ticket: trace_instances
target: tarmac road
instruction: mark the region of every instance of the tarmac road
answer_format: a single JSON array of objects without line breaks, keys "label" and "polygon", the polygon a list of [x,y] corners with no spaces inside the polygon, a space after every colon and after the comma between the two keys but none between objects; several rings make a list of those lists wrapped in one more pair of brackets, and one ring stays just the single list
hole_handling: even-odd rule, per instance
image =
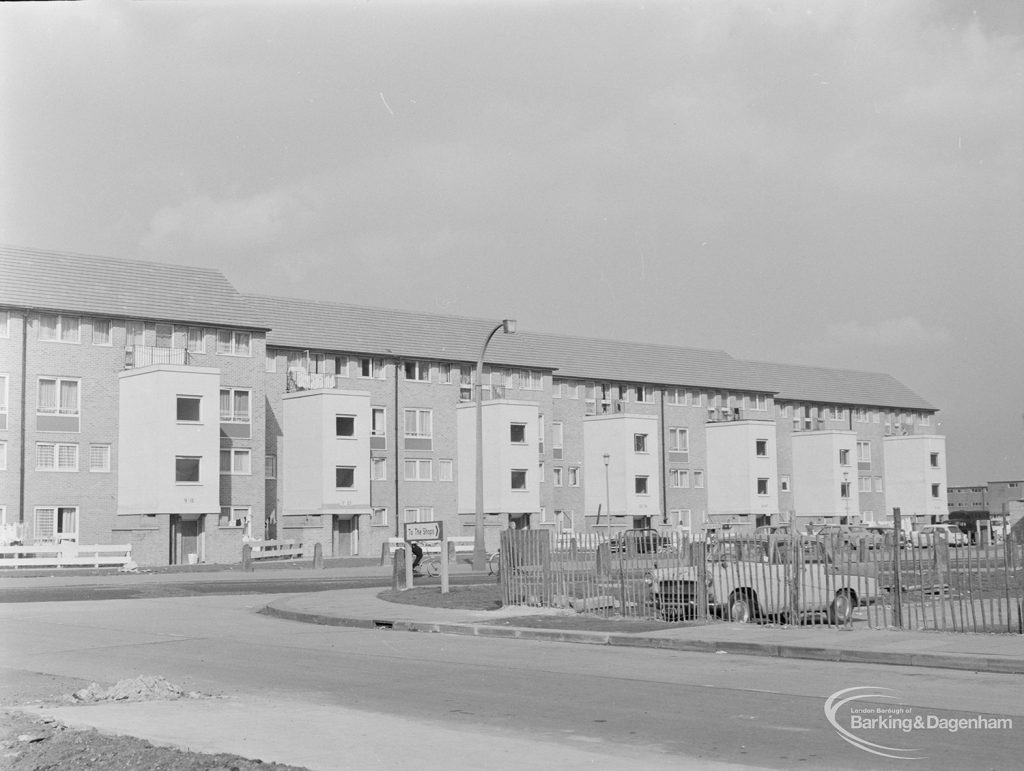
[{"label": "tarmac road", "polygon": [[723,765],[783,768],[906,768],[909,762],[880,757],[846,743],[825,718],[825,699],[845,687],[886,686],[904,706],[943,718],[994,715],[1013,720],[1012,730],[896,732],[874,737],[895,746],[918,748],[927,769],[1018,768],[1024,715],[1019,677],[934,670],[745,657],[324,627],[266,618],[255,613],[271,596],[222,596],[0,605],[0,643],[5,653],[2,673],[34,672],[111,683],[141,674],[161,674],[185,688],[226,696],[222,700],[59,708],[53,715],[158,740],[325,769],[422,767],[427,768],[705,768]]}]

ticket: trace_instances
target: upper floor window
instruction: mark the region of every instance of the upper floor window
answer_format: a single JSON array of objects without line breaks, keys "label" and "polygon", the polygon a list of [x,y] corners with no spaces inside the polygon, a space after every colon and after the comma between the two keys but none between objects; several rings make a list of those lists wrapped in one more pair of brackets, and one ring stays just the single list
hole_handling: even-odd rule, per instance
[{"label": "upper floor window", "polygon": [[538,391],[543,389],[543,373],[539,371],[529,370],[519,370],[519,386],[521,390],[531,390]]},{"label": "upper floor window", "polygon": [[175,482],[181,484],[191,484],[200,483],[200,477],[201,457],[193,456],[177,456],[175,460]]},{"label": "upper floor window", "polygon": [[757,478],[757,495],[761,496],[765,496],[769,495],[769,480],[766,478]]},{"label": "upper floor window", "polygon": [[432,438],[432,410],[428,409],[404,409],[405,425],[405,436],[412,438]]},{"label": "upper floor window", "polygon": [[858,464],[865,464],[870,468],[871,460],[871,443],[867,441],[857,441],[857,456]]},{"label": "upper floor window", "polygon": [[840,485],[840,498],[847,499],[851,497],[851,484],[848,482],[842,482]]},{"label": "upper floor window", "polygon": [[37,414],[76,415],[80,415],[80,381],[76,379],[58,378],[39,378],[37,410]]},{"label": "upper floor window", "polygon": [[439,381],[443,384],[452,384],[459,381],[460,377],[460,373],[458,371],[458,367],[454,367],[451,363],[443,363],[439,365]]},{"label": "upper floor window", "polygon": [[355,417],[350,415],[337,415],[335,419],[335,429],[336,437],[341,438],[354,438],[356,433],[355,422]]},{"label": "upper floor window", "polygon": [[578,487],[580,484],[580,468],[575,466],[568,467],[568,484],[572,487]]},{"label": "upper floor window", "polygon": [[520,423],[510,423],[510,442],[517,444],[526,444],[526,424]]},{"label": "upper floor window", "polygon": [[439,475],[439,481],[449,482],[453,481],[453,473],[454,463],[452,459],[442,459],[438,461]]},{"label": "upper floor window", "polygon": [[689,472],[684,469],[673,468],[669,470],[669,486],[675,488],[689,488],[690,484],[689,479]]},{"label": "upper floor window", "polygon": [[217,329],[217,354],[235,356],[251,356],[251,333],[237,330]]},{"label": "upper floor window", "polygon": [[250,391],[246,389],[229,389],[220,389],[220,421],[226,423],[249,423],[251,419],[250,405],[251,399]]},{"label": "upper floor window", "polygon": [[931,421],[931,417],[928,413],[923,413],[918,416],[918,423],[922,426],[926,426],[930,425]]},{"label": "upper floor window", "polygon": [[10,316],[10,312],[5,310],[0,310],[0,338],[8,338],[10,335],[10,326],[9,322]]},{"label": "upper floor window", "polygon": [[224,475],[247,475],[251,474],[251,450],[242,448],[225,448],[220,450],[220,473]]},{"label": "upper floor window", "polygon": [[336,489],[353,489],[355,486],[355,467],[349,466],[336,466]]},{"label": "upper floor window", "polygon": [[371,458],[371,480],[376,481],[382,481],[386,480],[386,467],[387,469],[386,459],[381,457]]},{"label": "upper floor window", "polygon": [[693,480],[695,488],[704,488],[704,472],[700,470],[694,470],[693,473]]},{"label": "upper floor window", "polygon": [[404,364],[404,375],[406,380],[425,382],[430,382],[430,363],[422,361],[406,361]]},{"label": "upper floor window", "polygon": [[930,455],[930,466],[933,468],[939,468],[939,452],[931,452]]},{"label": "upper floor window", "polygon": [[642,403],[654,403],[655,388],[643,385],[638,385],[635,387],[636,397],[636,401]]},{"label": "upper floor window", "polygon": [[73,343],[80,343],[80,318],[56,314],[41,314],[39,318],[39,340]]},{"label": "upper floor window", "polygon": [[69,443],[37,443],[36,448],[36,470],[43,470],[67,472],[78,472],[78,445]]},{"label": "upper floor window", "polygon": [[850,465],[850,454],[848,449],[844,448],[838,450],[839,458],[839,464],[842,466],[846,466]]},{"label": "upper floor window", "polygon": [[264,459],[265,462],[264,477],[269,480],[277,478],[277,455],[266,455]]},{"label": "upper floor window", "polygon": [[634,451],[637,453],[648,453],[648,435],[638,433],[634,435]]},{"label": "upper floor window", "polygon": [[669,451],[676,452],[689,452],[688,433],[688,429],[677,427],[669,427]]},{"label": "upper floor window", "polygon": [[185,344],[187,351],[194,353],[205,353],[205,337],[203,329],[198,327],[189,326],[184,330]]},{"label": "upper floor window", "polygon": [[201,422],[201,396],[177,395],[176,418],[178,422]]},{"label": "upper floor window", "polygon": [[146,323],[139,321],[130,320],[126,322],[126,347],[145,346],[146,332]]},{"label": "upper floor window", "polygon": [[384,378],[384,369],[381,360],[374,358],[363,358],[359,360],[360,373],[359,377],[382,379]]},{"label": "upper floor window", "polygon": [[409,481],[432,481],[432,461],[429,459],[408,459],[404,461],[405,479]]},{"label": "upper floor window", "polygon": [[561,422],[552,422],[552,447],[560,450],[563,446],[564,436],[564,424]]},{"label": "upper floor window", "polygon": [[511,469],[511,490],[527,490],[527,470],[523,469]]},{"label": "upper floor window", "polygon": [[552,468],[553,485],[556,487],[561,487],[563,483],[563,467],[556,466]]},{"label": "upper floor window", "polygon": [[755,411],[768,411],[768,400],[766,395],[760,394],[754,394],[750,399],[751,409]]},{"label": "upper floor window", "polygon": [[92,325],[92,344],[102,346],[111,346],[111,323],[109,319],[94,319]]},{"label": "upper floor window", "polygon": [[649,477],[644,475],[639,475],[635,477],[635,493],[638,495],[648,495],[649,493],[648,487]]},{"label": "upper floor window", "polygon": [[0,430],[7,430],[8,399],[8,376],[5,374],[0,374]]},{"label": "upper floor window", "polygon": [[756,439],[755,442],[755,452],[756,456],[761,457],[767,457],[768,453],[768,441],[765,439]]}]

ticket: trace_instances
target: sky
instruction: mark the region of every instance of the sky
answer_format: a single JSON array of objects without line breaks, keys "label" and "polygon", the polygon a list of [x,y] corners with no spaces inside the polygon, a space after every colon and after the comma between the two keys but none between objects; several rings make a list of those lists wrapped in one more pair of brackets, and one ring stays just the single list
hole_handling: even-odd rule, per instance
[{"label": "sky", "polygon": [[738,358],[890,373],[939,409],[940,432],[947,435],[948,482],[955,485],[1024,478],[1024,3],[1000,1],[610,2],[87,2],[1,4],[0,28],[0,243],[219,268],[240,291],[496,319],[512,316],[526,330],[724,350]]}]

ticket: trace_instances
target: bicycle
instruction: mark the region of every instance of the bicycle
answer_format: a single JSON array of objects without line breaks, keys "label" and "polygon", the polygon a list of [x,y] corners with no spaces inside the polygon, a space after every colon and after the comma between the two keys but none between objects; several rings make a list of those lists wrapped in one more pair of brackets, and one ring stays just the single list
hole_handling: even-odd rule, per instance
[{"label": "bicycle", "polygon": [[498,575],[500,568],[500,549],[488,555],[487,563],[488,567],[488,575]]},{"label": "bicycle", "polygon": [[414,572],[414,575],[425,575],[429,577],[436,577],[440,575],[441,569],[440,559],[436,556],[427,556],[425,555]]}]

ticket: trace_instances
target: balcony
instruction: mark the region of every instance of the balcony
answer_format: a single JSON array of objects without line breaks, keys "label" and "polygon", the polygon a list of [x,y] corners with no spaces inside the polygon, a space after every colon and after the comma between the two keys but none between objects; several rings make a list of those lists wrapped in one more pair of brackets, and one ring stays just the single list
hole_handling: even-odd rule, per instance
[{"label": "balcony", "polygon": [[717,408],[713,407],[708,409],[707,422],[709,423],[730,422],[739,421],[743,419],[742,411],[737,407],[731,408],[725,407]]},{"label": "balcony", "polygon": [[188,351],[184,349],[179,349],[145,346],[131,346],[125,349],[125,369],[132,369],[161,364],[190,365],[190,356]]},{"label": "balcony", "polygon": [[342,379],[333,374],[311,373],[303,369],[292,368],[288,370],[286,385],[286,391],[290,393],[309,390],[330,389],[340,389],[346,386],[347,379]]}]

